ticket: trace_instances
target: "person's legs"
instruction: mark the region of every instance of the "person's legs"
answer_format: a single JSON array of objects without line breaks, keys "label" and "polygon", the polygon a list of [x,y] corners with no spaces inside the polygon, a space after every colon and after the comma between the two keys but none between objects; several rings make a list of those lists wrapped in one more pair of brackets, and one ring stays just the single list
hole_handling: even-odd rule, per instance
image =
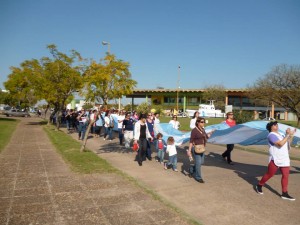
[{"label": "person's legs", "polygon": [[280,168],[282,175],[281,183],[282,187],[282,191],[283,193],[288,191],[288,183],[289,175],[290,167],[280,167]]},{"label": "person's legs", "polygon": [[264,186],[264,185],[270,178],[274,176],[278,168],[274,163],[274,162],[275,161],[271,160],[268,166],[268,170],[267,172],[262,178],[259,182],[258,185],[263,186]]},{"label": "person's legs", "polygon": [[123,142],[124,135],[121,128],[118,128],[119,138],[119,142],[121,146]]},{"label": "person's legs", "polygon": [[147,148],[147,140],[145,139],[140,139],[139,142],[138,158],[138,162],[141,167],[143,159],[145,157],[145,153]]},{"label": "person's legs", "polygon": [[109,126],[108,131],[109,139],[112,140],[112,128],[110,127]]},{"label": "person's legs", "polygon": [[201,165],[204,159],[203,160],[204,156],[204,153],[200,154],[194,154],[195,164],[195,175],[194,177],[197,181],[202,180],[201,169]]},{"label": "person's legs", "polygon": [[104,127],[105,131],[104,129],[104,140],[105,140],[107,136],[109,131],[108,128],[109,127]]},{"label": "person's legs", "polygon": [[173,155],[172,158],[172,162],[173,170],[177,172],[178,171],[177,168],[177,155]]},{"label": "person's legs", "polygon": [[150,155],[152,155],[152,151],[151,148],[152,142],[148,141],[147,142],[146,158],[147,156],[148,160],[152,160],[152,156]]}]

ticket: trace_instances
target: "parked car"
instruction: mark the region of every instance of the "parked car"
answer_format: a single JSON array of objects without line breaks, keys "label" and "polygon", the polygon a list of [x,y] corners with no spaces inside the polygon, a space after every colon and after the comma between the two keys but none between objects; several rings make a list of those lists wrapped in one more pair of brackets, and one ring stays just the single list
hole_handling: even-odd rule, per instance
[{"label": "parked car", "polygon": [[9,110],[4,111],[4,113],[2,113],[8,117],[10,116],[19,117],[30,117],[30,115],[27,111],[23,111],[16,109],[13,109]]}]

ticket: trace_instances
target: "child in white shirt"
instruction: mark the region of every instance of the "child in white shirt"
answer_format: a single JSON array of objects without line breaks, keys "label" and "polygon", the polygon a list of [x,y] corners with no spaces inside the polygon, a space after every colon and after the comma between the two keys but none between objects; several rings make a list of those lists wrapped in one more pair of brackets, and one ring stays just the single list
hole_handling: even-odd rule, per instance
[{"label": "child in white shirt", "polygon": [[166,151],[169,155],[169,160],[168,162],[164,164],[164,169],[168,169],[168,167],[172,165],[173,169],[173,171],[178,172],[177,167],[177,152],[175,144],[175,141],[173,137],[171,135],[167,140],[167,147]]}]

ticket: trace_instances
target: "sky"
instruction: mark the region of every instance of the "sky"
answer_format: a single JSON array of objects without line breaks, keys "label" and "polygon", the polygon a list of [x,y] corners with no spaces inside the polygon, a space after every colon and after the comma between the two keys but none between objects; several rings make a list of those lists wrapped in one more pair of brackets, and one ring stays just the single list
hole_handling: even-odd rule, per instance
[{"label": "sky", "polygon": [[50,44],[55,44],[59,51],[69,54],[70,50],[75,49],[85,58],[91,58],[98,61],[103,58],[109,47],[102,45],[102,41],[110,42],[110,51],[119,59],[129,62],[132,78],[138,82],[137,88],[153,89],[159,87],[177,89],[178,80],[181,89],[199,89],[214,85],[223,85],[226,89],[245,88],[272,70],[273,67],[284,63],[291,65],[300,64],[300,0],[292,0],[172,0],[109,0],[0,0],[0,88],[4,88],[3,82],[7,80],[11,66],[18,67],[24,60],[39,59],[45,56],[50,56],[46,46]]}]

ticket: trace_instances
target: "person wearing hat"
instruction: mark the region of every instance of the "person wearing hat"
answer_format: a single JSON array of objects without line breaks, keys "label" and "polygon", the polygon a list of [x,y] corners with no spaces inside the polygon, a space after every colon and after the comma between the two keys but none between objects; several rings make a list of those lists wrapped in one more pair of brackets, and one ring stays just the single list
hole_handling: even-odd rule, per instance
[{"label": "person wearing hat", "polygon": [[295,199],[288,194],[288,182],[290,167],[289,149],[290,147],[290,139],[293,135],[295,133],[296,129],[293,132],[289,127],[286,131],[285,137],[278,132],[278,121],[270,121],[266,126],[266,128],[269,132],[268,136],[269,152],[269,159],[268,170],[266,174],[262,178],[256,186],[256,190],[258,194],[263,194],[262,188],[269,179],[274,176],[278,169],[279,168],[281,172],[282,176],[281,183],[282,189],[282,193],[281,197],[282,199],[294,201]]},{"label": "person wearing hat", "polygon": [[[233,165],[233,163],[231,159],[231,153],[234,147],[234,144],[227,144],[227,146],[226,150],[222,155],[223,159],[226,160],[229,165]],[[235,122],[233,112],[229,112],[226,114],[227,118],[225,122],[230,128],[236,125],[236,120]]]}]

